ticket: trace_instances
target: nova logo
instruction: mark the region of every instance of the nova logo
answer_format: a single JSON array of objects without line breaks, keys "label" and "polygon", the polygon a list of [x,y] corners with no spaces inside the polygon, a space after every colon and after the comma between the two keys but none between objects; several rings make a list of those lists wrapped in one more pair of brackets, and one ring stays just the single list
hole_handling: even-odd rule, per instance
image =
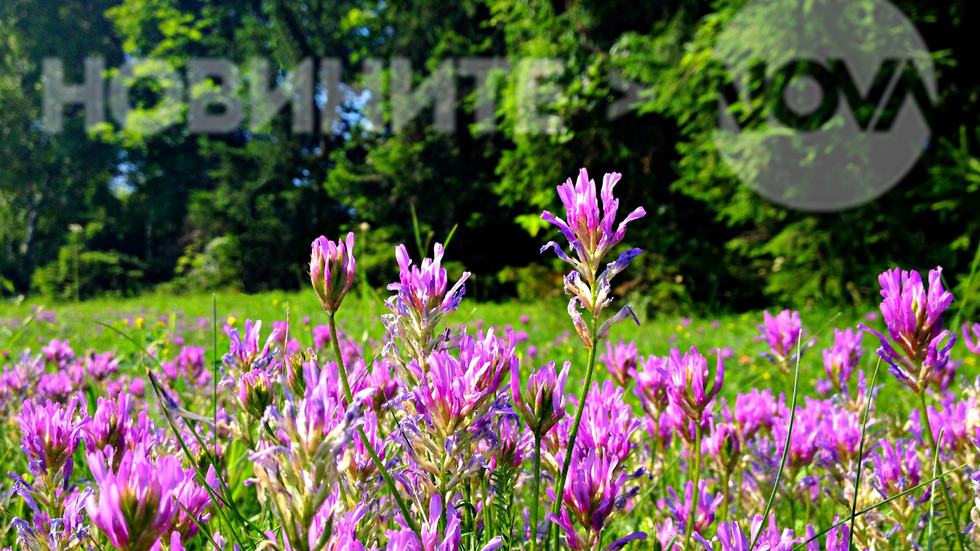
[{"label": "nova logo", "polygon": [[[769,77],[766,64],[762,62],[753,66],[749,78],[749,101],[741,109],[745,115],[739,118],[738,125],[743,130],[748,127],[759,128],[769,113],[784,127],[806,131],[817,130],[833,120],[844,103],[845,124],[854,124],[861,131],[890,132],[907,99],[912,98],[916,107],[926,114],[931,111],[932,101],[920,74],[912,61],[897,59],[883,59],[867,90],[862,90],[847,66],[846,59],[835,58],[827,61],[826,65],[816,60],[794,60],[782,66]],[[723,101],[729,109],[740,102],[737,88],[729,82],[723,90]]]},{"label": "nova logo", "polygon": [[932,59],[917,31],[899,10],[882,0],[860,2],[848,0],[759,0],[745,7],[722,31],[711,53],[726,66],[726,81],[719,91],[719,127],[712,137],[721,157],[741,181],[774,203],[805,211],[839,211],[869,202],[897,184],[917,160],[929,139],[928,115],[937,96]]}]

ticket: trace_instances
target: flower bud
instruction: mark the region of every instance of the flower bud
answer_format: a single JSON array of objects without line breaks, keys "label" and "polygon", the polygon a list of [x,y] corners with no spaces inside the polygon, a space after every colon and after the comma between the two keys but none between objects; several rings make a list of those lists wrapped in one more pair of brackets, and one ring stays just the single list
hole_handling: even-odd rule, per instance
[{"label": "flower bud", "polygon": [[271,380],[268,374],[262,370],[254,370],[243,373],[239,378],[237,389],[237,394],[243,406],[248,413],[258,418],[263,416],[267,407],[273,403],[274,397]]},{"label": "flower bud", "polygon": [[310,273],[312,285],[323,308],[329,313],[336,312],[354,280],[355,259],[353,255],[354,237],[353,233],[348,233],[345,239],[337,242],[329,241],[323,235],[311,243]]}]

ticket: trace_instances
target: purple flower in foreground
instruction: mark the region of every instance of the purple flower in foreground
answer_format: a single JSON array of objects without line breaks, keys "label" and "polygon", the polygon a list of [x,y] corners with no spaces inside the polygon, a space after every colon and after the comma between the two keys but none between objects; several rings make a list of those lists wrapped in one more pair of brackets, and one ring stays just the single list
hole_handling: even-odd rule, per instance
[{"label": "purple flower in foreground", "polygon": [[[811,525],[807,525],[805,541],[810,542],[806,544],[806,551],[849,551],[850,539],[850,529],[849,524],[845,523],[828,531],[824,541],[825,545],[821,549],[819,538],[816,537],[816,532]],[[839,521],[839,517],[835,516],[834,521],[835,524]]]},{"label": "purple flower in foreground", "polygon": [[529,401],[525,401],[520,388],[519,363],[513,362],[511,373],[511,389],[515,409],[519,412],[532,433],[540,435],[546,434],[556,424],[564,418],[568,402],[564,388],[571,365],[570,361],[565,363],[560,373],[556,373],[554,362],[550,362],[528,377],[526,389]]},{"label": "purple flower in foreground", "polygon": [[399,282],[388,284],[388,290],[398,293],[387,302],[389,308],[398,315],[418,314],[423,320],[437,313],[444,314],[455,311],[459,304],[465,291],[464,283],[471,273],[465,271],[452,288],[448,288],[448,278],[446,270],[440,265],[445,251],[442,245],[436,242],[432,259],[425,258],[420,265],[413,265],[405,246],[400,244],[396,248],[396,258],[400,269]]},{"label": "purple flower in foreground", "polygon": [[[211,499],[207,490],[198,484],[196,474],[193,469],[188,469],[183,473],[183,477],[176,486],[173,495],[181,507],[179,512],[173,523],[172,529],[181,535],[184,542],[198,533],[201,525],[207,522],[210,518],[210,514],[205,513],[205,509],[211,504]],[[213,489],[217,487],[218,481],[212,464],[208,470],[205,480],[209,487]]]},{"label": "purple flower in foreground", "polygon": [[[751,541],[742,530],[738,522],[734,521],[720,523],[717,529],[717,538],[721,547],[721,551],[751,551]],[[703,545],[707,551],[715,551],[715,547],[699,533],[695,533],[693,538]],[[761,526],[761,518],[757,516],[752,521],[753,528],[751,532],[753,535]]]},{"label": "purple flower in foreground", "polygon": [[[548,513],[547,518],[559,526],[565,533],[567,543],[571,549],[594,549],[604,530],[607,522],[615,512],[625,507],[628,499],[639,489],[628,490],[624,487],[630,477],[620,467],[619,461],[593,448],[579,448],[575,453],[569,473],[568,483],[563,490],[561,516]],[[635,533],[632,539],[646,539],[645,533]],[[585,529],[585,534],[581,533],[575,523]]]},{"label": "purple flower in foreground", "polygon": [[[436,338],[436,330],[443,317],[456,311],[465,292],[465,282],[471,273],[465,272],[450,289],[447,272],[441,264],[444,253],[443,245],[435,243],[433,258],[426,258],[418,265],[414,265],[404,245],[398,245],[395,250],[399,271],[399,281],[388,285],[387,290],[396,292],[384,303],[391,313],[383,315],[382,319],[389,336],[384,349],[386,356],[392,351],[396,341],[406,348],[406,358],[415,359],[428,355],[444,339]],[[400,360],[394,363],[401,368],[408,360]]]},{"label": "purple flower in foreground", "polygon": [[668,384],[670,401],[683,411],[690,418],[699,422],[711,403],[721,389],[724,377],[724,368],[720,355],[718,359],[713,381],[709,380],[710,376],[706,359],[693,346],[689,352],[684,353],[683,357],[678,349],[671,349],[669,357],[665,367],[665,373],[668,378]]},{"label": "purple flower in foreground", "polygon": [[324,310],[331,314],[337,311],[354,280],[355,259],[353,255],[354,239],[354,233],[348,233],[345,239],[332,242],[322,235],[311,243],[310,274],[313,288]]},{"label": "purple flower in foreground", "polygon": [[613,188],[622,175],[617,173],[605,174],[600,195],[602,200],[602,211],[601,215],[594,181],[589,179],[587,171],[582,168],[576,184],[569,180],[557,188],[566,210],[567,221],[557,218],[548,211],[543,212],[542,219],[555,224],[566,238],[576,257],[572,258],[554,241],[547,243],[540,251],[552,248],[561,259],[571,264],[574,269],[564,279],[565,293],[573,296],[567,308],[575,328],[587,347],[591,348],[598,337],[604,335],[612,325],[631,317],[638,322],[630,307],[626,306],[606,321],[593,334],[593,328],[588,325],[579,310],[584,307],[597,321],[602,310],[612,302],[610,281],[631,263],[632,259],[643,252],[639,249],[630,249],[622,253],[616,261],[607,264],[605,269],[600,275],[599,268],[608,251],[623,239],[627,222],[646,215],[642,206],[629,214],[617,228],[613,228],[619,201],[613,197]]},{"label": "purple flower in foreground", "polygon": [[942,315],[952,302],[953,295],[944,289],[941,281],[942,267],[929,271],[929,288],[927,293],[918,271],[902,271],[898,268],[884,272],[879,277],[883,299],[880,305],[881,312],[888,329],[888,337],[860,324],[860,328],[877,336],[881,344],[877,354],[890,365],[890,372],[900,381],[918,394],[931,384],[938,383],[937,376],[943,374],[950,360],[950,351],[955,341],[955,335],[944,329]]},{"label": "purple flower in foreground", "polygon": [[123,551],[146,551],[154,547],[161,535],[170,529],[179,509],[173,496],[184,476],[177,457],[169,455],[150,460],[141,445],[133,452],[125,450],[116,472],[112,472],[100,454],[88,455],[89,465],[98,488],[97,495],[89,498],[86,508],[93,524],[108,537],[112,544]]},{"label": "purple flower in foreground", "polygon": [[22,435],[21,441],[23,451],[29,456],[29,466],[31,473],[37,476],[51,476],[60,471],[65,470],[65,480],[69,478],[73,464],[71,458],[78,446],[83,427],[91,419],[82,411],[78,411],[79,401],[78,397],[72,397],[65,406],[48,401],[45,406],[39,406],[31,400],[25,402],[22,412],[15,417],[20,427]]},{"label": "purple flower in foreground", "polygon": [[479,330],[475,336],[463,334],[458,357],[446,351],[437,351],[428,356],[428,373],[424,373],[414,361],[408,365],[408,369],[420,382],[413,394],[418,409],[429,418],[442,435],[448,436],[455,431],[465,428],[471,414],[482,416],[496,396],[502,382],[502,374],[513,372],[518,361],[514,351],[513,333],[510,340],[496,337],[492,329],[485,334]]},{"label": "purple flower in foreground", "polygon": [[[634,210],[614,229],[615,220],[620,200],[613,198],[613,190],[622,175],[618,173],[608,173],[604,176],[600,196],[596,197],[596,184],[589,177],[586,169],[582,168],[574,185],[570,179],[556,188],[565,208],[567,221],[556,217],[547,210],[542,213],[542,218],[558,227],[577,256],[574,260],[565,254],[559,245],[553,242],[547,244],[541,249],[553,248],[558,256],[573,265],[577,271],[587,278],[594,277],[603,258],[609,250],[623,239],[627,223],[645,216],[645,210],[641,207]],[[602,201],[602,212],[600,215],[599,197]]]},{"label": "purple flower in foreground", "polygon": [[81,490],[75,487],[66,495],[59,491],[57,497],[63,512],[61,518],[51,519],[46,512],[38,509],[37,503],[28,495],[34,491],[24,484],[19,487],[15,485],[15,492],[20,492],[33,512],[31,523],[16,517],[11,523],[11,527],[16,529],[19,542],[31,551],[65,550],[79,548],[84,548],[83,542],[89,538],[89,531],[83,511],[85,504],[91,493],[91,489]]}]

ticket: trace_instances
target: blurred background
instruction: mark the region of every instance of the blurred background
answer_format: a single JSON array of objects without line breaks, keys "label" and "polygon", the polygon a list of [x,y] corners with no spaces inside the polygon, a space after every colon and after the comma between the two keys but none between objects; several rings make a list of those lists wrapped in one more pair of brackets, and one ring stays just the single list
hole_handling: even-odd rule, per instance
[{"label": "blurred background", "polygon": [[[356,233],[358,265],[367,283],[379,288],[396,276],[392,246],[405,242],[414,256],[451,237],[446,256],[451,272],[473,271],[467,294],[483,301],[531,300],[561,291],[559,265],[539,248],[558,234],[539,220],[542,208],[564,215],[554,188],[585,166],[599,183],[604,172],[619,172],[620,217],[641,204],[649,214],[631,225],[626,242],[645,250],[614,290],[648,312],[735,312],[769,306],[858,305],[876,298],[876,274],[893,265],[923,270],[942,264],[947,283],[959,297],[975,294],[980,232],[980,130],[977,125],[980,60],[976,54],[976,2],[894,1],[918,30],[932,55],[939,96],[925,110],[931,134],[918,161],[893,188],[871,202],[841,212],[817,213],[788,209],[768,201],[740,182],[721,159],[711,136],[717,128],[724,67],[711,56],[715,39],[748,2],[463,0],[285,2],[280,0],[3,0],[0,4],[0,297],[38,296],[68,301],[106,295],[234,289],[249,293],[307,285],[309,244],[322,233],[333,240],[349,230]],[[318,84],[313,113],[336,109],[332,124],[294,132],[290,105],[259,129],[243,124],[226,132],[192,132],[186,104],[156,109],[171,82],[135,77],[129,94],[134,120],[162,122],[160,131],[112,118],[87,127],[82,105],[66,106],[60,133],[44,125],[44,58],[62,59],[65,85],[85,81],[83,59],[103,57],[107,83],[127,60],[164,59],[185,79],[190,58],[221,58],[240,68],[242,82],[257,78],[247,60],[269,59],[269,89],[308,58],[321,71],[324,58],[337,59],[343,71],[340,97],[330,98]],[[382,91],[391,89],[391,59],[410,61],[414,89],[447,60],[480,58],[560,60],[540,81],[548,96],[535,109],[561,123],[554,132],[525,132],[518,71],[494,70],[485,79],[456,75],[455,133],[437,131],[432,107],[403,124],[393,124],[387,94],[357,93],[379,75],[365,72],[369,58],[380,60]],[[493,89],[492,132],[477,124],[486,89]],[[212,91],[206,84],[183,91],[190,99]],[[381,105],[379,122],[367,112],[372,99]]]}]

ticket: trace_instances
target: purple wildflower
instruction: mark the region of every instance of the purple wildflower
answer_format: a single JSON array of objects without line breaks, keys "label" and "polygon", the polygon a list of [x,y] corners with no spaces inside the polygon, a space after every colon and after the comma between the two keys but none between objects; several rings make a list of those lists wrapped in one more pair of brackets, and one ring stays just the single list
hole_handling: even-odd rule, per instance
[{"label": "purple wildflower", "polygon": [[782,371],[786,372],[790,371],[790,364],[796,360],[797,346],[802,336],[802,326],[799,311],[784,310],[775,316],[764,310],[764,322],[757,327],[761,332],[770,349],[769,353],[773,361]]},{"label": "purple wildflower", "polygon": [[[565,533],[567,543],[571,549],[594,549],[611,516],[617,511],[625,507],[628,499],[638,488],[629,490],[624,487],[630,478],[620,467],[619,461],[594,448],[578,448],[575,453],[569,473],[568,483],[564,489],[560,517],[550,512],[546,517],[558,525]],[[580,532],[575,523],[585,529],[585,534]],[[638,539],[645,539],[646,535],[638,532]]]},{"label": "purple wildflower", "polygon": [[919,484],[920,480],[920,463],[916,450],[916,443],[912,441],[903,442],[898,440],[894,444],[884,438],[879,442],[880,450],[871,458],[874,466],[875,486],[886,498],[900,493]]},{"label": "purple wildflower", "polygon": [[597,338],[607,333],[611,326],[630,317],[638,322],[630,306],[625,306],[605,322],[594,332],[584,319],[580,311],[581,307],[590,312],[593,319],[598,319],[602,310],[612,303],[610,281],[631,263],[632,259],[643,252],[639,249],[630,249],[622,253],[616,261],[607,264],[606,268],[600,275],[599,266],[611,248],[623,239],[627,223],[646,215],[642,207],[636,209],[614,230],[613,226],[620,201],[613,198],[613,188],[622,175],[617,173],[605,174],[600,195],[603,203],[601,218],[594,180],[589,179],[587,171],[583,168],[580,172],[576,185],[569,179],[565,184],[558,186],[558,192],[566,209],[567,221],[557,218],[548,211],[543,212],[542,219],[558,226],[577,258],[572,258],[554,241],[547,243],[541,250],[553,249],[561,259],[571,264],[574,269],[564,279],[565,293],[573,296],[568,305],[568,311],[576,331],[589,349]]},{"label": "purple wildflower", "polygon": [[607,368],[615,381],[620,385],[625,387],[630,379],[630,373],[636,370],[638,353],[635,344],[632,340],[629,344],[621,343],[613,346],[611,342],[607,342],[607,353],[601,356],[601,360],[605,363]]},{"label": "purple wildflower", "polygon": [[586,169],[582,168],[579,173],[577,181],[573,184],[571,178],[556,188],[565,208],[567,221],[556,217],[548,211],[543,211],[542,219],[557,226],[568,241],[570,247],[578,257],[574,260],[566,254],[556,242],[550,242],[541,249],[553,248],[559,257],[573,265],[577,272],[588,278],[594,277],[602,260],[611,248],[624,238],[626,226],[629,222],[645,216],[645,210],[641,207],[634,210],[621,222],[617,228],[613,228],[620,200],[613,198],[613,190],[622,175],[618,173],[608,173],[604,176],[600,196],[602,200],[602,214],[601,214],[594,180],[589,179]]},{"label": "purple wildflower", "polygon": [[[721,503],[724,496],[720,493],[713,495],[707,492],[707,484],[704,480],[700,480],[698,486],[698,498],[693,523],[694,531],[699,533],[703,531],[714,522],[714,514],[717,508]],[[694,482],[689,480],[684,487],[684,500],[679,499],[673,487],[667,488],[670,496],[667,500],[667,506],[673,518],[683,533],[686,529],[686,525],[691,521],[691,500],[695,497],[693,494]]]},{"label": "purple wildflower", "polygon": [[862,353],[861,341],[863,334],[849,329],[842,331],[834,329],[834,345],[830,348],[823,350],[823,361],[825,370],[833,386],[838,392],[842,392],[846,387],[854,370],[859,363]]},{"label": "purple wildflower", "polygon": [[[460,551],[461,533],[461,519],[454,506],[448,503],[445,512],[445,531],[439,531],[439,525],[444,513],[441,496],[436,495],[430,499],[428,520],[420,527],[422,538],[421,542],[413,531],[407,529],[386,532],[389,539],[386,551]],[[498,536],[490,540],[480,551],[494,551],[503,545],[502,539]]]},{"label": "purple wildflower", "polygon": [[758,389],[753,388],[748,394],[739,394],[736,398],[734,410],[734,419],[741,429],[743,438],[749,439],[761,429],[771,429],[778,410],[778,403],[773,397],[771,391],[767,389],[760,392]]},{"label": "purple wildflower", "polygon": [[888,328],[888,337],[860,324],[860,328],[877,336],[881,344],[877,354],[890,365],[890,372],[901,382],[917,393],[922,392],[925,387],[936,382],[935,377],[944,371],[950,359],[950,351],[955,341],[955,335],[944,329],[942,315],[952,302],[954,296],[944,289],[941,281],[942,267],[929,271],[929,288],[927,293],[918,271],[902,271],[898,268],[884,272],[879,277],[883,299],[880,306],[881,313]]},{"label": "purple wildflower", "polygon": [[391,313],[382,316],[388,335],[389,340],[385,347],[386,354],[392,350],[395,340],[400,340],[401,345],[406,347],[408,358],[419,359],[429,354],[441,341],[435,337],[436,329],[444,316],[456,311],[465,292],[464,283],[471,273],[465,271],[454,285],[449,289],[447,272],[441,264],[444,253],[443,245],[435,243],[433,257],[423,259],[420,265],[413,265],[405,246],[398,245],[395,252],[399,268],[399,281],[388,285],[387,289],[396,293],[385,302]]},{"label": "purple wildflower", "polygon": [[261,321],[245,320],[244,338],[231,324],[226,324],[224,329],[226,334],[231,340],[230,352],[224,355],[222,359],[223,363],[230,368],[235,369],[240,373],[252,369],[262,369],[269,365],[278,350],[273,346],[279,337],[275,330],[270,334],[265,343],[261,348],[259,344]]},{"label": "purple wildflower", "polygon": [[670,401],[678,407],[693,420],[700,421],[716,395],[721,389],[724,377],[724,369],[720,355],[718,359],[713,381],[709,383],[709,372],[706,359],[693,347],[682,357],[679,349],[671,349],[664,371],[668,378],[668,385]]},{"label": "purple wildflower", "polygon": [[61,518],[51,519],[47,512],[39,509],[35,500],[28,496],[34,491],[25,484],[15,487],[15,492],[20,493],[33,512],[31,523],[15,517],[10,526],[16,529],[19,541],[27,550],[40,551],[84,548],[83,542],[89,538],[89,531],[83,511],[85,504],[91,493],[91,489],[72,488],[66,495],[59,490],[57,496],[62,513]]},{"label": "purple wildflower", "polygon": [[123,446],[133,423],[130,415],[131,399],[129,395],[120,393],[115,399],[98,398],[95,415],[90,423],[84,425],[86,449],[89,454],[105,449],[108,445],[119,451]]},{"label": "purple wildflower", "polygon": [[646,359],[640,358],[638,362],[639,369],[635,369],[628,375],[637,383],[633,391],[636,396],[640,398],[641,405],[648,416],[658,418],[668,405],[668,377],[665,370],[667,359],[650,355]]},{"label": "purple wildflower", "polygon": [[331,314],[337,311],[354,280],[355,259],[353,254],[354,240],[354,233],[348,233],[345,239],[335,242],[328,240],[322,235],[311,243],[310,274],[313,288],[324,310]]},{"label": "purple wildflower", "polygon": [[78,397],[72,397],[67,404],[61,405],[49,401],[43,406],[39,406],[31,400],[25,402],[22,412],[15,417],[20,427],[22,435],[21,441],[23,451],[28,455],[30,472],[37,476],[53,476],[63,470],[65,482],[69,479],[73,464],[71,457],[77,449],[83,427],[91,419],[82,411],[78,411],[79,401]]},{"label": "purple wildflower", "polygon": [[515,409],[519,412],[532,433],[539,435],[543,435],[549,432],[553,426],[564,418],[568,402],[564,390],[571,363],[566,361],[560,373],[556,373],[554,362],[550,362],[528,377],[526,388],[530,403],[525,401],[520,388],[520,379],[519,366],[518,362],[512,362],[510,382]]},{"label": "purple wildflower", "polygon": [[116,472],[112,471],[100,455],[88,455],[89,465],[98,488],[97,495],[89,498],[86,508],[93,524],[106,535],[114,546],[124,551],[145,551],[154,547],[162,534],[170,529],[179,509],[174,499],[175,491],[184,477],[177,458],[169,454],[152,461],[140,445],[134,452],[125,450]]},{"label": "purple wildflower", "polygon": [[492,329],[485,334],[479,330],[476,336],[464,334],[460,343],[459,356],[455,357],[447,351],[436,351],[428,357],[428,377],[414,361],[407,368],[420,382],[414,393],[414,398],[420,409],[442,434],[449,435],[460,427],[460,423],[472,413],[485,411],[495,397],[501,385],[503,373],[509,373],[516,369],[518,359],[514,353],[514,342],[496,337]]}]

